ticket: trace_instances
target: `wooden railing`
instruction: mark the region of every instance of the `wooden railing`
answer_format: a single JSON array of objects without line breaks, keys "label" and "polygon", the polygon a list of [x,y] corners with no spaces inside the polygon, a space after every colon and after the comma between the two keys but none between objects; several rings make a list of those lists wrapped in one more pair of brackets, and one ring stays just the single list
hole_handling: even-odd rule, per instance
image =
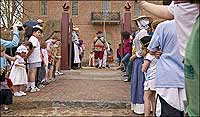
[{"label": "wooden railing", "polygon": [[91,12],[91,22],[106,22],[115,23],[113,22],[119,23],[120,21],[120,12]]}]

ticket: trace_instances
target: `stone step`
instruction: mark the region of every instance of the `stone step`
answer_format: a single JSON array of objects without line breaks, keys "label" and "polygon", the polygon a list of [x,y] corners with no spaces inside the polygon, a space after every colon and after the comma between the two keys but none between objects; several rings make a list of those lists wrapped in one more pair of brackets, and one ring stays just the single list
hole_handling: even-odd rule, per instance
[{"label": "stone step", "polygon": [[103,101],[87,100],[89,101],[83,100],[72,100],[68,101],[20,101],[14,102],[14,104],[10,106],[13,110],[15,110],[19,108],[22,109],[26,109],[41,108],[56,107],[73,108],[87,108],[104,109],[130,109],[130,103],[127,101]]},{"label": "stone step", "polygon": [[56,107],[49,107],[47,108],[42,108],[24,109],[18,108],[18,109],[6,114],[5,113],[1,113],[1,115],[2,117],[5,116],[5,117],[10,116],[43,116],[87,116],[85,117],[92,116],[103,116],[101,117],[108,116],[119,116],[119,117],[123,116],[132,117],[130,116],[135,116],[139,117],[141,115],[137,115],[133,113],[130,109],[104,109],[86,108],[74,108]]}]

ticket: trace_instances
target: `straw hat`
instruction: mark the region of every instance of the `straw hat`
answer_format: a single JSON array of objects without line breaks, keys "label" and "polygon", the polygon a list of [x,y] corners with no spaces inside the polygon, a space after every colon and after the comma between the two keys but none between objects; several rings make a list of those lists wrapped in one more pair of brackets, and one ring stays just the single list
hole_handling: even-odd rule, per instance
[{"label": "straw hat", "polygon": [[143,15],[141,16],[136,17],[138,18],[131,19],[135,21],[137,20],[146,18],[150,20],[151,23],[153,20],[152,18],[148,16]]}]

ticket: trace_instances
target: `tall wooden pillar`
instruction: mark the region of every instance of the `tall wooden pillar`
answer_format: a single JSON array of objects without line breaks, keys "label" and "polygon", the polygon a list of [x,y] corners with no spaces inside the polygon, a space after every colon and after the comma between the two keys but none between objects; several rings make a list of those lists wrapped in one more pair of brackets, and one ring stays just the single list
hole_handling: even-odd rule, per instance
[{"label": "tall wooden pillar", "polygon": [[[121,32],[129,31],[127,32],[132,33],[131,22],[131,14],[130,10],[131,6],[129,2],[127,1],[124,8],[125,9],[124,13],[123,22],[121,26]],[[123,53],[124,49],[123,44],[124,46],[123,40],[124,40],[122,36],[121,38],[121,50],[122,54],[121,52],[122,56],[121,54],[122,58],[124,55],[124,51]]]},{"label": "tall wooden pillar", "polygon": [[124,17],[124,31],[129,31],[127,32],[132,33],[131,26],[131,14],[130,9],[131,7],[129,2],[126,2],[126,4],[124,8],[125,8]]},{"label": "tall wooden pillar", "polygon": [[61,23],[61,40],[62,44],[61,49],[61,57],[62,55],[61,62],[61,69],[64,70],[68,70],[69,68],[69,14],[68,12],[69,6],[66,5],[66,3],[64,3],[63,8]]}]

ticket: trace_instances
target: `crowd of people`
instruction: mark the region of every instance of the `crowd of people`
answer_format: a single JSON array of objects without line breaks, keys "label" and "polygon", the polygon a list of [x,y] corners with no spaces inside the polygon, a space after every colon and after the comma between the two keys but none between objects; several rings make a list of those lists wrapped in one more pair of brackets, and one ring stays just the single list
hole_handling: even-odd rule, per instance
[{"label": "crowd of people", "polygon": [[[27,95],[27,91],[32,93],[40,91],[40,90],[51,82],[56,80],[56,76],[65,74],[60,71],[61,59],[62,58],[61,53],[61,40],[56,36],[53,37],[47,40],[43,38],[44,33],[43,32],[43,28],[44,24],[43,20],[39,19],[36,21],[30,21],[23,23],[17,23],[12,26],[13,35],[13,39],[10,41],[1,38],[1,43],[0,47],[1,53],[0,60],[1,58],[0,81],[0,100],[1,110],[6,112],[9,111],[8,105],[13,103],[13,96],[19,97]],[[72,54],[71,58],[72,60],[72,69],[78,69],[82,67],[81,63],[84,56],[85,47],[83,41],[79,37],[79,30],[77,27],[73,27],[72,38],[72,50],[70,50]],[[5,51],[10,48],[16,48],[12,54],[8,51]],[[20,39],[19,33],[24,34],[23,39]]]},{"label": "crowd of people", "polygon": [[[13,24],[13,39],[10,41],[1,38],[1,43],[0,47],[1,53],[0,60],[1,58],[0,81],[0,99],[1,111],[5,111],[5,112],[9,111],[8,105],[13,103],[13,96],[21,97],[22,96],[26,96],[28,91],[29,92],[33,93],[38,91],[42,88],[49,84],[51,81],[55,81],[56,76],[64,74],[60,72],[61,54],[61,41],[55,35],[52,39],[44,40],[43,37],[43,32],[42,25],[43,27],[43,21],[39,18],[38,23],[33,26],[24,25],[20,24]],[[6,48],[16,48],[14,55],[8,55],[11,53],[6,53]],[[20,39],[19,35],[20,31],[25,31],[24,39]],[[25,29],[23,30],[19,30],[19,27]]]},{"label": "crowd of people", "polygon": [[130,80],[131,84],[131,110],[138,114],[143,114],[146,116],[183,116],[186,114],[190,116],[194,116],[199,115],[199,51],[199,2],[186,0],[180,1],[175,0],[168,6],[157,5],[144,1],[137,1],[134,3],[139,4],[140,7],[158,17],[162,18],[164,20],[155,20],[153,21],[151,17],[144,16],[140,16],[134,19],[138,29],[135,33],[131,34],[128,31],[122,32],[123,39],[123,57],[119,47],[119,54],[118,59],[121,63],[125,83]]},{"label": "crowd of people", "polygon": [[[144,16],[140,16],[134,19],[138,29],[134,34],[126,31],[122,33],[123,39],[123,57],[122,54],[121,43],[117,51],[117,60],[120,66],[123,66],[123,74],[125,82],[131,81],[131,110],[138,114],[145,114],[145,116],[150,116],[151,110],[153,116],[184,116],[186,113],[190,116],[200,115],[199,112],[199,33],[199,2],[194,0],[185,0],[183,1],[175,0],[168,6],[157,5],[144,1],[135,1],[143,9],[165,20],[155,20],[153,21],[151,17]],[[0,100],[1,110],[5,111],[9,110],[8,105],[12,103],[12,91],[16,97],[25,96],[27,92],[37,92],[51,81],[55,80],[55,76],[64,74],[60,72],[61,54],[61,43],[59,39],[55,37],[46,41],[43,40],[43,31],[42,29],[44,21],[38,20],[36,25],[32,26],[31,33],[26,33],[24,41],[19,44],[19,25],[13,25],[13,37],[12,41],[6,41],[5,39],[1,39],[0,49],[1,53],[0,59],[1,64],[0,73]],[[89,66],[94,66],[100,69],[109,67],[109,57],[113,52],[110,46],[109,42],[107,42],[101,31],[98,31],[93,43],[93,49],[90,54],[89,61]],[[78,28],[74,27],[72,34],[72,69],[78,69],[82,67],[81,62],[84,55],[85,48],[82,40],[80,40]],[[11,48],[16,46],[15,56],[10,56],[5,53],[7,48]],[[24,26],[25,30],[29,28],[28,26]],[[24,85],[27,88],[24,90]]]}]

